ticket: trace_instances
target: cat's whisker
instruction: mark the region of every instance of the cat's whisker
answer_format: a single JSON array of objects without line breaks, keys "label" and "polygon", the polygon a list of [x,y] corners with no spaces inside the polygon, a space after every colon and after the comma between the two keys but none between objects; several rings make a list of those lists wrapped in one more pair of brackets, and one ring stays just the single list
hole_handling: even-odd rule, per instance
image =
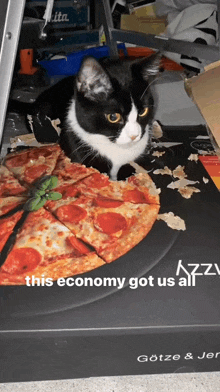
[{"label": "cat's whisker", "polygon": [[80,145],[77,147],[73,150],[72,149],[72,154],[76,153],[77,151],[81,149],[82,146]]},{"label": "cat's whisker", "polygon": [[162,75],[158,75],[158,76],[154,78],[151,82],[151,83],[148,84],[148,85],[142,94],[140,98],[141,100],[146,93],[151,85],[157,81],[162,77]]},{"label": "cat's whisker", "polygon": [[77,152],[82,146],[81,142],[74,150],[74,152]]},{"label": "cat's whisker", "polygon": [[94,159],[96,155],[96,153],[94,156],[94,152],[91,150],[89,150],[87,154],[83,156],[82,163],[87,159],[87,158],[92,157],[91,161],[94,160]]},{"label": "cat's whisker", "polygon": [[79,145],[74,149],[72,150],[71,155],[74,155],[72,156],[76,155],[77,151],[79,151],[83,148],[87,148],[88,149],[88,153],[84,156],[83,155],[83,160],[81,162],[83,163],[86,159],[88,157],[93,154],[89,147],[87,143],[83,141],[80,141]]}]

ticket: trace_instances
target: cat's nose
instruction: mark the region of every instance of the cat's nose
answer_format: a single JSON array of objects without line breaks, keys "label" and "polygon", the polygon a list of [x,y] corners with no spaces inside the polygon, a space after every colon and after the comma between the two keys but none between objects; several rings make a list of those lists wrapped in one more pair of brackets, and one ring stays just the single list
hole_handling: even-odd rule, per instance
[{"label": "cat's nose", "polygon": [[137,137],[137,135],[131,135],[130,137],[133,142]]}]

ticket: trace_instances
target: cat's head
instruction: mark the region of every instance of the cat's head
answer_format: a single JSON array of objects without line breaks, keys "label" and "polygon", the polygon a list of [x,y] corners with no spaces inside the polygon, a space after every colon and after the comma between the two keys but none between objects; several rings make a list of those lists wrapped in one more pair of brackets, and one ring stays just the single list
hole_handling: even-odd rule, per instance
[{"label": "cat's head", "polygon": [[100,134],[105,136],[112,142],[125,147],[132,145],[138,142],[149,129],[154,113],[154,102],[151,90],[151,85],[159,71],[161,54],[155,54],[150,57],[135,61],[106,59],[99,62],[95,59],[90,57],[84,59],[76,79],[76,114],[79,125],[88,132],[94,134]]}]

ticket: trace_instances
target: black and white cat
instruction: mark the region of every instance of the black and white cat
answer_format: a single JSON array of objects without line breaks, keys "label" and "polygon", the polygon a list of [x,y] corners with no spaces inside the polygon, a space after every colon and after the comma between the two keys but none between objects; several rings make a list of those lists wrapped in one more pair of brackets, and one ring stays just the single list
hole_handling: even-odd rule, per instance
[{"label": "black and white cat", "polygon": [[91,57],[85,58],[76,77],[72,76],[64,79],[40,95],[36,101],[32,110],[32,124],[35,135],[38,141],[48,142],[57,140],[57,133],[51,126],[50,120],[58,118],[61,120],[61,126],[62,130],[59,139],[61,146],[72,160],[80,162],[86,165],[95,167],[101,171],[110,174],[111,179],[116,180],[119,169],[131,161],[135,161],[146,152],[150,139],[150,132],[154,116],[154,101],[150,86],[159,72],[160,60],[160,54],[155,54],[147,58],[135,61],[106,59],[99,61]]}]

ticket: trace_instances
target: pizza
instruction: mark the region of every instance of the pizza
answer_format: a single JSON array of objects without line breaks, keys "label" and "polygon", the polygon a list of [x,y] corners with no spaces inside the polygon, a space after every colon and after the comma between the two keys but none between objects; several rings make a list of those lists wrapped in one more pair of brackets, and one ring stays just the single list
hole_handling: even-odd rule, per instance
[{"label": "pizza", "polygon": [[55,167],[53,171],[53,174],[58,177],[59,183],[63,184],[72,184],[79,181],[80,180],[85,178],[91,174],[97,172],[97,170],[91,167],[89,168],[85,166],[78,163],[72,162],[70,160],[64,153],[62,150],[57,160]]},{"label": "pizza", "polygon": [[19,183],[19,182],[13,175],[5,166],[1,165],[0,168],[0,197],[5,197],[11,195],[16,195],[24,193],[27,189]]},{"label": "pizza", "polygon": [[5,165],[14,175],[22,183],[20,184],[28,185],[32,183],[40,177],[47,174],[51,174],[51,173],[55,167],[58,157],[60,154],[60,147],[57,145],[54,146],[49,145],[37,148],[29,149],[22,152],[16,152],[11,154],[5,161]]},{"label": "pizza", "polygon": [[103,266],[114,261],[134,247],[148,234],[157,218],[160,206],[158,191],[147,173],[137,173],[125,181],[111,181],[107,175],[101,173],[94,168],[70,161],[57,144],[54,144],[13,153],[8,155],[0,167],[1,179],[10,178],[11,187],[3,188],[1,180],[0,187],[0,216],[0,285],[25,285],[27,276],[34,276],[34,278],[49,278],[55,281],[59,278],[82,274]]}]

